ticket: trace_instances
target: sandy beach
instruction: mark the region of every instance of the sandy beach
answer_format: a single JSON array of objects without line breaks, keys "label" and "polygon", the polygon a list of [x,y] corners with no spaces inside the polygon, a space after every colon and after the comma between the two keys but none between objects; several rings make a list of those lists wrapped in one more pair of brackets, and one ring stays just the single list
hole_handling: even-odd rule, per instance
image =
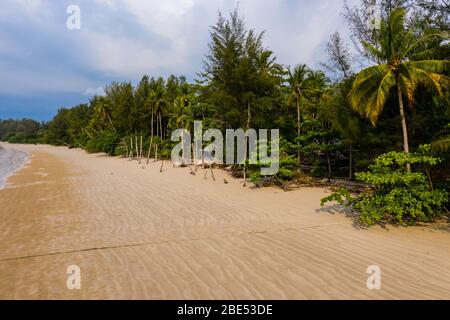
[{"label": "sandy beach", "polygon": [[[352,221],[336,207],[320,208],[320,199],[328,194],[326,189],[308,188],[287,192],[274,188],[256,189],[244,188],[239,180],[232,179],[216,169],[216,183],[208,176],[205,181],[202,172],[193,177],[187,168],[176,169],[166,164],[163,174],[159,172],[160,164],[140,165],[133,161],[96,154],[90,155],[81,150],[38,145],[3,145],[27,152],[32,160],[9,179],[6,188],[0,191],[0,299],[450,299],[450,227],[446,223],[411,228],[377,227],[366,230],[355,227]],[[370,265],[381,266],[381,290],[369,290],[365,284],[369,275],[365,272]],[[68,290],[66,268],[77,264],[81,270],[81,290]]]}]

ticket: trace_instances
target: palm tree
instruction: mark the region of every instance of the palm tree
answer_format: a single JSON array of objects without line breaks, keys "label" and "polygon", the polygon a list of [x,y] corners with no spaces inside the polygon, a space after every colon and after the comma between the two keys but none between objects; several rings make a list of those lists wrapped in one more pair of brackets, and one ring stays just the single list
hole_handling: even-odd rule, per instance
[{"label": "palm tree", "polygon": [[116,133],[118,133],[113,123],[110,115],[111,111],[110,112],[111,107],[107,100],[103,97],[96,96],[91,99],[90,103],[93,108],[93,114],[91,118],[91,129],[97,125],[102,127],[102,131],[104,128],[104,123],[107,122],[111,129]]},{"label": "palm tree", "polygon": [[289,67],[288,70],[288,77],[287,81],[289,85],[288,104],[291,105],[295,101],[296,106],[297,110],[297,137],[298,157],[298,161],[301,161],[300,143],[301,129],[301,106],[302,100],[306,97],[307,93],[311,91],[311,77],[312,71],[304,64],[296,66],[292,71]]},{"label": "palm tree", "polygon": [[[190,89],[187,84],[180,87],[178,91],[178,96],[174,101],[172,111],[170,115],[168,127],[172,129],[184,129],[190,132],[193,128],[194,122],[195,121],[194,114],[192,107],[195,99],[194,95],[190,93]],[[184,155],[184,130],[181,135],[181,143],[183,150]]]},{"label": "palm tree", "polygon": [[166,98],[164,85],[161,83],[157,83],[154,88],[151,89],[150,99],[152,107],[152,125],[153,123],[153,114],[157,115],[156,116],[156,134],[163,140],[164,137],[162,123],[162,119],[165,108],[169,103]]},{"label": "palm tree", "polygon": [[[372,125],[376,125],[379,116],[382,112],[391,91],[395,86],[397,90],[398,100],[403,137],[404,152],[409,154],[408,132],[405,115],[403,96],[407,97],[410,107],[414,102],[414,95],[419,83],[434,91],[439,95],[443,95],[443,89],[448,87],[449,78],[441,74],[448,68],[448,61],[432,59],[433,48],[428,47],[431,41],[442,38],[441,34],[435,33],[422,34],[418,36],[405,26],[406,10],[399,8],[392,11],[387,20],[382,21],[377,47],[364,42],[366,49],[381,63],[363,70],[357,75],[349,94],[349,100],[352,107],[371,121]],[[410,172],[410,164],[406,168]]]}]

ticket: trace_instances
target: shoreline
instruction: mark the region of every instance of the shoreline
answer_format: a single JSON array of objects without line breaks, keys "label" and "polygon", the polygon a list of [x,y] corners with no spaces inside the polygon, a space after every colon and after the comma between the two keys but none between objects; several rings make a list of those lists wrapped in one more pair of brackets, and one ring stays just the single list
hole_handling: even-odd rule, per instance
[{"label": "shoreline", "polygon": [[[229,178],[225,172],[217,170],[215,183],[209,174],[205,181],[203,174],[191,175],[188,168],[174,168],[168,165],[159,174],[160,162],[143,167],[126,159],[86,153],[81,150],[39,145],[13,145],[33,155],[31,163],[10,178],[9,187],[0,191],[1,222],[0,227],[0,299],[290,299],[450,299],[450,283],[446,278],[446,271],[450,266],[450,228],[419,227],[405,228],[389,227],[385,229],[377,227],[366,230],[357,229],[338,207],[320,208],[320,199],[328,192],[322,188],[304,188],[288,192],[273,188],[256,189],[244,188],[239,180]],[[371,265],[380,265],[382,272],[382,290],[367,290],[367,268]],[[68,290],[66,286],[67,266],[79,265],[82,275],[81,290]],[[221,183],[225,177],[229,184]]]},{"label": "shoreline", "polygon": [[10,148],[4,147],[9,144],[0,143],[0,190],[1,190],[7,187],[7,182],[9,178],[19,171],[30,162],[31,155],[29,153],[18,150],[14,148]]}]

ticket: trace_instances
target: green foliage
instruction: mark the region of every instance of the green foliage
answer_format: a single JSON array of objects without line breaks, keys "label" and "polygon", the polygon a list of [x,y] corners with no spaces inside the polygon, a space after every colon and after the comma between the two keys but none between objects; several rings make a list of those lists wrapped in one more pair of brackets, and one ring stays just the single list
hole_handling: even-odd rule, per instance
[{"label": "green foliage", "polygon": [[[295,155],[289,153],[290,150],[295,149],[295,145],[281,138],[279,152],[280,157],[278,165],[279,169],[277,175],[276,173],[275,178],[283,182],[287,182],[293,180],[295,177],[295,172],[299,167],[300,165]],[[250,165],[246,164],[250,173],[250,180],[258,184],[266,178],[261,175],[261,168],[269,166],[271,164],[259,161],[257,164]],[[269,155],[272,151],[269,143],[268,153]],[[257,152],[260,148],[258,145]]]},{"label": "green foliage", "polygon": [[0,120],[0,141],[7,141],[11,143],[38,143],[42,141],[43,126],[44,125],[36,121],[30,119],[14,120],[11,119],[7,120]]},{"label": "green foliage", "polygon": [[86,150],[91,153],[95,153],[102,152],[106,153],[109,155],[116,155],[116,148],[119,142],[119,137],[116,133],[112,132],[104,131],[100,136],[92,138],[87,142],[86,146]]},{"label": "green foliage", "polygon": [[[445,211],[444,206],[448,199],[449,195],[445,190],[434,189],[423,171],[424,166],[436,166],[440,160],[430,155],[430,146],[422,146],[418,152],[409,154],[397,152],[392,152],[379,156],[373,165],[369,166],[369,171],[356,174],[357,179],[371,186],[372,190],[357,196],[351,195],[347,190],[341,189],[327,198],[322,199],[322,205],[328,202],[335,201],[342,205],[350,206],[353,210],[359,214],[359,219],[363,224],[370,225],[378,223],[415,224],[419,222],[429,222],[443,216]],[[405,168],[406,164],[411,164],[416,170],[409,173]]]},{"label": "green foliage", "polygon": [[[405,107],[405,121],[411,150],[417,150],[419,145],[432,143],[432,148],[443,161],[437,165],[428,162],[416,163],[413,158],[408,159],[415,170],[410,174],[389,168],[401,165],[405,160],[393,155],[380,158],[379,168],[372,166],[368,174],[358,172],[357,177],[381,190],[401,187],[405,193],[421,199],[419,194],[427,194],[416,185],[442,187],[450,182],[449,126],[450,120],[448,74],[449,44],[441,39],[442,27],[434,28],[442,13],[422,7],[419,11],[408,6],[408,15],[402,10],[392,10],[399,4],[405,4],[411,1],[397,0],[390,5],[385,1],[376,4],[382,7],[383,21],[381,30],[364,30],[353,39],[359,40],[366,57],[377,58],[373,61],[376,66],[359,72],[351,64],[342,38],[335,34],[332,39],[329,64],[339,69],[343,79],[331,84],[323,72],[299,63],[296,68],[284,67],[277,62],[275,55],[263,42],[264,36],[247,27],[236,9],[228,17],[220,14],[217,23],[211,28],[209,49],[199,79],[190,84],[184,76],[154,77],[144,75],[137,85],[127,82],[115,82],[107,86],[102,97],[94,97],[88,103],[69,108],[61,108],[49,123],[40,123],[30,120],[0,120],[0,140],[21,143],[46,143],[84,148],[90,152],[104,152],[114,155],[125,155],[131,137],[144,136],[143,147],[146,156],[151,139],[153,146],[158,145],[158,157],[169,158],[172,144],[169,140],[172,129],[185,128],[192,132],[192,123],[197,120],[203,121],[203,129],[220,129],[255,128],[280,129],[281,138],[279,172],[272,180],[279,185],[295,179],[300,173],[320,177],[336,177],[355,178],[355,172],[365,171],[375,158],[388,150],[401,150],[403,142],[400,121],[398,91],[393,89],[400,85]],[[247,162],[246,171],[254,182],[267,182],[271,177],[261,177],[260,168],[268,164],[258,163],[250,166]],[[243,165],[234,167],[242,177]],[[428,19],[417,19],[423,10]],[[374,128],[365,118],[377,122]],[[353,21],[365,21],[363,16]],[[154,146],[150,154],[154,157]]]}]

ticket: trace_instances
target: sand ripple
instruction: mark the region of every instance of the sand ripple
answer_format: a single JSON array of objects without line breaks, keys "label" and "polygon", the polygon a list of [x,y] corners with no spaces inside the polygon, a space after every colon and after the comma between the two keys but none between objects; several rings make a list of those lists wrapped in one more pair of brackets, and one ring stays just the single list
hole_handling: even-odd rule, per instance
[{"label": "sand ripple", "polygon": [[[322,189],[307,188],[287,193],[274,189],[250,190],[221,172],[216,172],[217,182],[203,179],[203,175],[191,176],[188,169],[175,169],[168,167],[160,175],[158,163],[144,168],[126,160],[86,154],[82,151],[44,146],[20,147],[33,154],[32,162],[9,180],[10,187],[0,192],[0,298],[79,299],[365,299],[450,299],[450,283],[447,274],[450,267],[450,228],[444,224],[440,228],[428,227],[359,230],[342,213],[320,209],[320,200],[327,192]],[[82,290],[69,291],[65,286],[67,265],[78,264],[82,271]],[[366,288],[367,266],[376,264],[382,268],[382,290],[372,291]],[[229,184],[219,183],[226,177]]]}]

